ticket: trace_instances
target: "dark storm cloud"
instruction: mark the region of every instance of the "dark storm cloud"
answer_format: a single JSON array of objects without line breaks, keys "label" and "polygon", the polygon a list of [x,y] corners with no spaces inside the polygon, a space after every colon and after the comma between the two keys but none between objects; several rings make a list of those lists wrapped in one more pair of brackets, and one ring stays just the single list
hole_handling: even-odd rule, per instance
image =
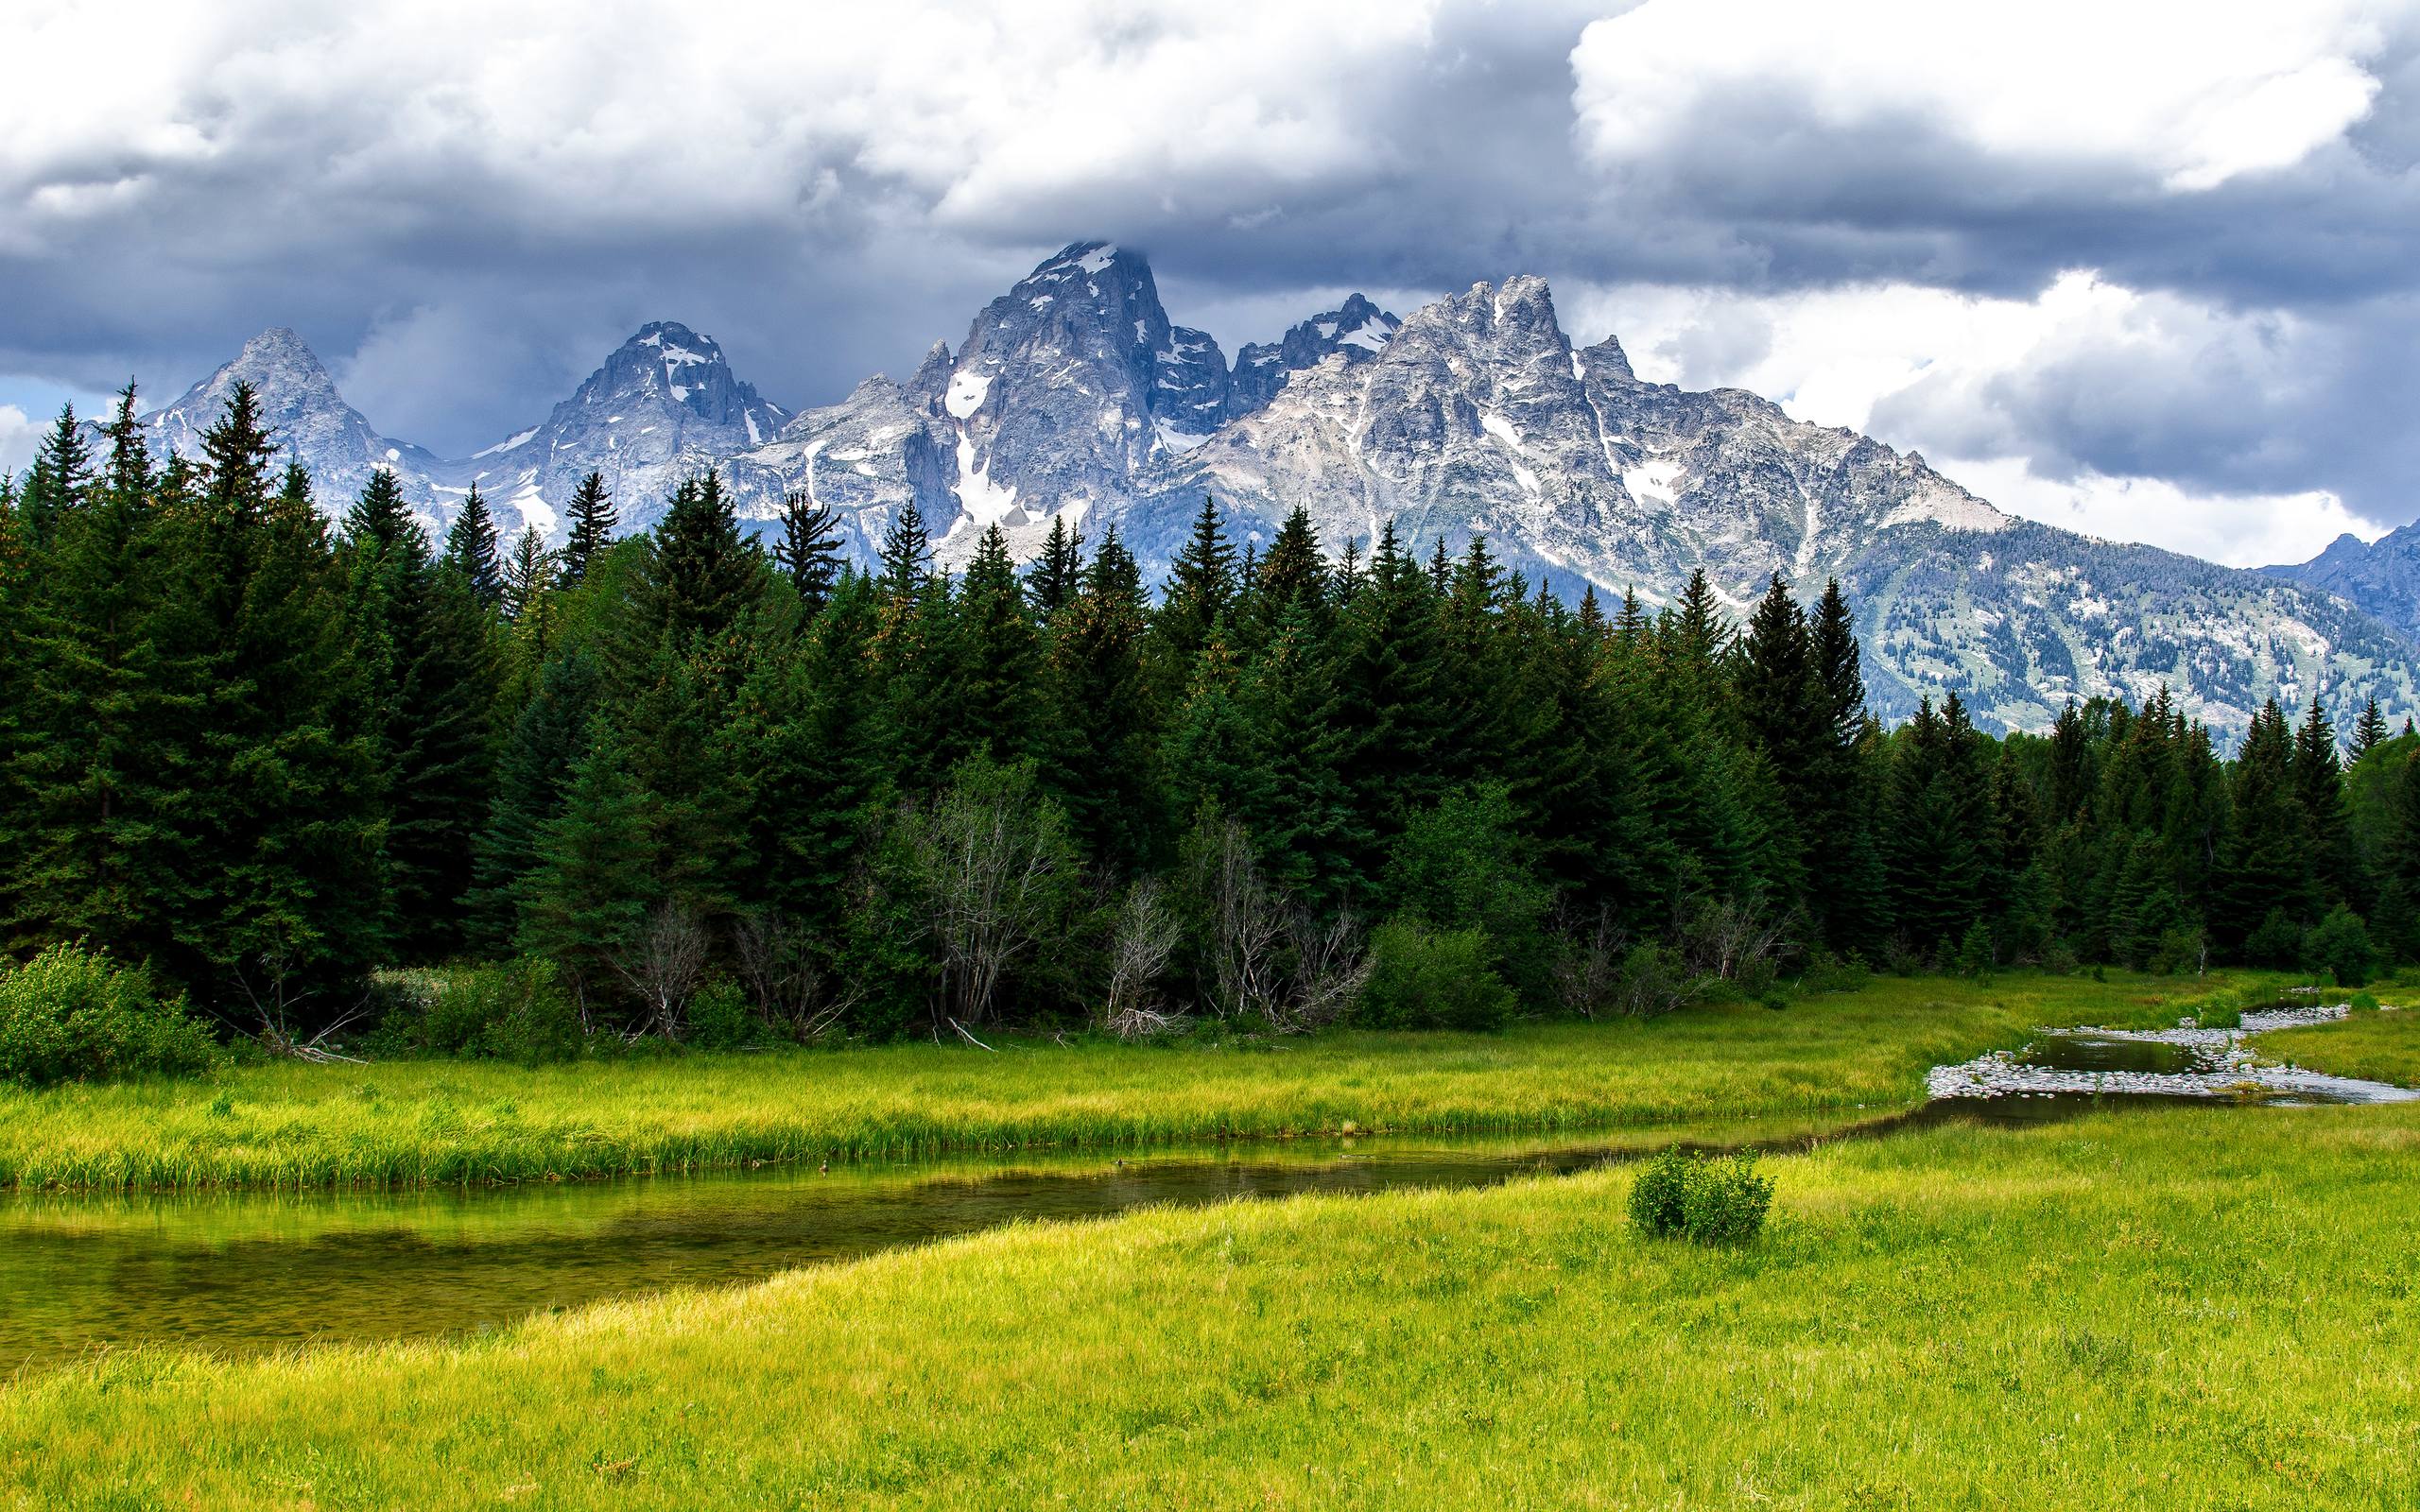
[{"label": "dark storm cloud", "polygon": [[[638,323],[674,318],[717,336],[744,376],[786,404],[831,401],[873,369],[903,370],[1043,252],[1099,234],[1150,249],[1175,316],[1236,342],[1268,336],[1341,290],[1440,291],[1525,269],[1571,284],[1713,287],[1770,298],[1897,284],[2027,302],[2076,267],[2151,300],[2130,333],[2050,332],[2028,367],[1920,381],[1876,406],[1875,429],[1904,443],[2034,457],[2038,472],[2152,475],[2218,493],[2331,489],[2381,523],[2410,518],[2407,427],[2420,125],[2420,51],[2408,14],[2360,14],[2267,42],[2282,79],[2212,91],[2084,5],[2011,8],[2050,41],[1994,74],[1987,53],[2018,35],[1949,9],[1876,3],[1825,11],[1822,46],[1782,41],[1795,8],[1657,0],[1648,6],[1086,7],[1016,13],[887,6],[802,27],[781,8],[698,15],[633,3],[566,9],[232,7],[112,55],[103,9],[36,28],[28,67],[65,82],[0,107],[0,369],[100,389],[137,370],[162,400],[272,322],[302,329],[382,430],[460,454],[530,422]],[[1756,330],[1710,326],[1683,343],[1692,376],[1744,370],[1762,352]],[[2001,85],[2050,96],[2009,116]],[[2231,25],[2223,11],[2176,7],[2206,28]],[[2270,144],[2308,128],[2312,138],[2269,162]]]}]

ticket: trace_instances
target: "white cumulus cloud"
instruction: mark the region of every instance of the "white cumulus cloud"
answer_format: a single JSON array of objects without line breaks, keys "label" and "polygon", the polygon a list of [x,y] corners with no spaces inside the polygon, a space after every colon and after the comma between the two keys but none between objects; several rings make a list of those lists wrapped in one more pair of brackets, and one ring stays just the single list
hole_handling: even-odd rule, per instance
[{"label": "white cumulus cloud", "polygon": [[1868,145],[1876,131],[1953,145],[2001,161],[2082,163],[2183,191],[2209,189],[2239,174],[2290,165],[2366,114],[2380,85],[2365,64],[2385,43],[2373,5],[2342,0],[2036,0],[2028,4],[1944,4],[1937,0],[1651,0],[1626,14],[1590,25],[1572,56],[1581,139],[1603,163],[1656,163],[1719,112],[1785,119],[1804,132]]}]

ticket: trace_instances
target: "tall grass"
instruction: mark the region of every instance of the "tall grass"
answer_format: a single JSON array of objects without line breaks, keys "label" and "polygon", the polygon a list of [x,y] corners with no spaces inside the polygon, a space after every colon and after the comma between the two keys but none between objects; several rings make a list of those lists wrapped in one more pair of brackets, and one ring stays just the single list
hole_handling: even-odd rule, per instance
[{"label": "tall grass", "polygon": [[2334,1074],[2409,1087],[2420,1087],[2420,994],[2401,993],[2415,1005],[2390,1011],[2359,1012],[2335,1022],[2278,1031],[2260,1038],[2257,1043],[2263,1057]]},{"label": "tall grass", "polygon": [[410,1060],[358,1066],[280,1063],[234,1068],[211,1080],[0,1092],[0,1186],[160,1189],[216,1185],[284,1188],[534,1180],[794,1160],[1066,1146],[1108,1147],[1343,1132],[1572,1131],[1666,1119],[1907,1106],[1919,1097],[1926,1069],[2018,1040],[2038,1024],[2174,1017],[2225,981],[2011,977],[1991,984],[1878,978],[1859,992],[1806,998],[1780,1014],[1751,1005],[1709,1006],[1644,1022],[1525,1024],[1498,1035],[1350,1033],[1242,1045],[1132,1046],[1104,1042],[999,1041],[996,1055],[959,1043],[524,1067],[486,1062]]},{"label": "tall grass", "polygon": [[2420,1108],[2135,1111],[2019,1130],[1956,1126],[1768,1161],[1779,1192],[1767,1235],[1737,1251],[1653,1243],[1624,1222],[1625,1171],[1500,1188],[1150,1212],[1102,1224],[1017,1228],[729,1291],[675,1294],[548,1316],[474,1343],[326,1349],[246,1365],[139,1349],[0,1386],[0,1505],[82,1507],[761,1506],[2035,1506],[2410,1507],[2420,1436],[2420,1299],[2407,1242],[2419,1214]]}]

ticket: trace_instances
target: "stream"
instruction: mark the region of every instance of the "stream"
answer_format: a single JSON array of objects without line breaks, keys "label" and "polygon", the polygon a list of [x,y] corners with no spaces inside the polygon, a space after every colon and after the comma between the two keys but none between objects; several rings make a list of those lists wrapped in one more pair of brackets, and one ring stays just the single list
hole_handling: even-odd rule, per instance
[{"label": "stream", "polygon": [[845,1260],[1018,1221],[1102,1217],[1151,1205],[1198,1206],[1236,1199],[1491,1185],[1522,1177],[1589,1170],[1670,1146],[1785,1151],[1841,1138],[1879,1137],[1946,1122],[2032,1123],[2121,1104],[2381,1102],[2420,1098],[2420,1091],[2258,1064],[2244,1040],[2266,1029],[2341,1017],[2342,1009],[2302,1008],[2247,1017],[2244,1030],[2046,1032],[2030,1047],[1932,1072],[1929,1101],[1914,1110],[1634,1126],[1586,1137],[1375,1137],[1125,1152],[1097,1151],[623,1178],[585,1183],[360,1193],[0,1194],[0,1373],[41,1367],[106,1347],[156,1342],[239,1354],[320,1342],[476,1334],[539,1313],[665,1289],[752,1281],[801,1264]]}]

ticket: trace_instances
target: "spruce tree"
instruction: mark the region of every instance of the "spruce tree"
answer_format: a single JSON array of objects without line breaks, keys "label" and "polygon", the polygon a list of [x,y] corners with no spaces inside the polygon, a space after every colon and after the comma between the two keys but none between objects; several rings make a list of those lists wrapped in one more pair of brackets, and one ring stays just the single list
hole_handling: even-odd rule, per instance
[{"label": "spruce tree", "polygon": [[2308,841],[2295,782],[2292,734],[2273,697],[2255,715],[2235,763],[2231,796],[2234,822],[2221,866],[2216,912],[2222,940],[2231,946],[2242,944],[2273,912],[2282,910],[2295,921],[2311,921]]},{"label": "spruce tree", "polygon": [[1048,777],[1094,858],[1102,865],[1131,871],[1151,858],[1162,845],[1164,825],[1154,778],[1158,729],[1142,665],[1148,627],[1137,566],[1113,528],[1106,532],[1085,576],[1084,588],[1062,612],[1049,640],[1043,678],[1050,718],[1046,727]]},{"label": "spruce tree", "polygon": [[17,500],[21,528],[28,549],[39,552],[49,547],[59,519],[83,502],[93,480],[92,455],[71,404],[65,405],[39,449]]},{"label": "spruce tree", "polygon": [[528,617],[534,606],[552,586],[558,573],[557,556],[545,548],[543,535],[531,524],[516,539],[511,555],[503,570],[499,606],[507,621],[519,624]]},{"label": "spruce tree", "polygon": [[1063,511],[1052,515],[1051,527],[1041,552],[1027,572],[1026,590],[1037,615],[1046,624],[1081,590],[1083,562],[1081,552],[1084,538],[1070,530]]},{"label": "spruce tree", "polygon": [[1340,764],[1350,787],[1353,833],[1369,847],[1352,862],[1354,891],[1375,888],[1390,846],[1409,810],[1435,801],[1448,786],[1438,768],[1436,681],[1440,669],[1438,594],[1431,576],[1401,547],[1392,521],[1383,525],[1365,585],[1358,590],[1334,630],[1339,648],[1333,662],[1337,696],[1329,712],[1340,744]]},{"label": "spruce tree", "polygon": [[620,520],[600,471],[591,471],[577,487],[567,509],[569,526],[562,561],[562,576],[566,586],[577,586],[585,581],[592,562],[611,543]]},{"label": "spruce tree", "polygon": [[474,600],[490,612],[501,611],[505,605],[506,580],[495,524],[484,499],[474,483],[447,536],[444,558],[460,574]]},{"label": "spruce tree", "polygon": [[535,694],[515,717],[497,764],[486,818],[473,850],[473,886],[466,900],[471,946],[492,954],[509,948],[515,937],[529,882],[542,861],[541,847],[547,827],[561,816],[564,793],[586,749],[604,684],[596,658],[577,650],[545,663]]},{"label": "spruce tree", "polygon": [[1180,685],[1209,636],[1211,626],[1231,611],[1236,590],[1235,554],[1215,502],[1205,497],[1189,537],[1173,560],[1160,608],[1153,620],[1154,638],[1168,676]]},{"label": "spruce tree", "polygon": [[134,416],[134,388],[128,385],[108,428],[109,456],[85,506],[58,519],[40,581],[24,583],[13,663],[20,679],[9,701],[16,719],[4,778],[20,796],[21,838],[11,918],[19,942],[82,937],[139,960],[168,941],[159,906],[174,889],[174,873],[162,865],[176,852],[152,828],[156,816],[171,807],[181,748],[174,738],[194,695],[189,671],[169,662],[157,635],[164,596],[172,590],[144,431]]},{"label": "spruce tree", "polygon": [[193,513],[193,533],[174,552],[191,587],[173,595],[177,620],[163,630],[198,672],[202,703],[191,727],[192,782],[159,823],[187,867],[175,897],[170,973],[204,997],[304,1028],[339,1011],[352,983],[385,952],[386,903],[380,890],[381,809],[376,758],[346,634],[343,579],[299,469],[274,495],[268,487],[272,447],[250,385],[235,384],[221,419],[201,437],[205,483]]},{"label": "spruce tree", "polygon": [[783,537],[773,550],[773,559],[797,592],[804,617],[810,619],[822,610],[838,578],[843,555],[838,541],[838,522],[833,512],[801,490],[786,495],[782,518]]},{"label": "spruce tree", "polygon": [[2368,699],[2355,725],[2350,747],[2353,759],[2357,762],[2370,750],[2389,737],[2389,728],[2373,695]]},{"label": "spruce tree", "polygon": [[[351,558],[348,610],[354,660],[369,707],[367,731],[383,770],[384,858],[390,910],[386,929],[393,950],[405,960],[435,959],[460,946],[458,903],[472,889],[474,847],[490,804],[491,713],[497,680],[487,638],[488,610],[470,574],[476,559],[451,553],[443,561],[432,559],[422,528],[406,511],[392,473],[375,471],[346,518],[346,543]],[[458,525],[449,545],[472,553],[476,545]]]},{"label": "spruce tree", "polygon": [[2313,914],[2323,914],[2335,902],[2357,905],[2364,901],[2356,877],[2356,859],[2341,761],[2332,726],[2314,693],[2304,721],[2295,733],[2291,768],[2294,791],[2301,816],[2310,882],[2315,889]]},{"label": "spruce tree", "polygon": [[760,553],[741,535],[732,502],[722,490],[717,472],[680,483],[652,535],[644,574],[634,599],[632,624],[648,644],[663,638],[683,650],[708,650],[724,659],[735,653],[735,636],[743,618],[756,605],[765,585]]},{"label": "spruce tree", "polygon": [[944,758],[949,765],[973,754],[1011,765],[1029,755],[1034,738],[1036,638],[1029,610],[998,524],[985,528],[952,605],[953,655],[943,699],[953,713],[953,738]]},{"label": "spruce tree", "polygon": [[651,852],[645,803],[613,730],[600,713],[593,717],[557,814],[538,830],[537,865],[526,880],[515,937],[520,950],[553,960],[587,1010],[613,1001],[617,970],[637,941],[653,897]]}]

